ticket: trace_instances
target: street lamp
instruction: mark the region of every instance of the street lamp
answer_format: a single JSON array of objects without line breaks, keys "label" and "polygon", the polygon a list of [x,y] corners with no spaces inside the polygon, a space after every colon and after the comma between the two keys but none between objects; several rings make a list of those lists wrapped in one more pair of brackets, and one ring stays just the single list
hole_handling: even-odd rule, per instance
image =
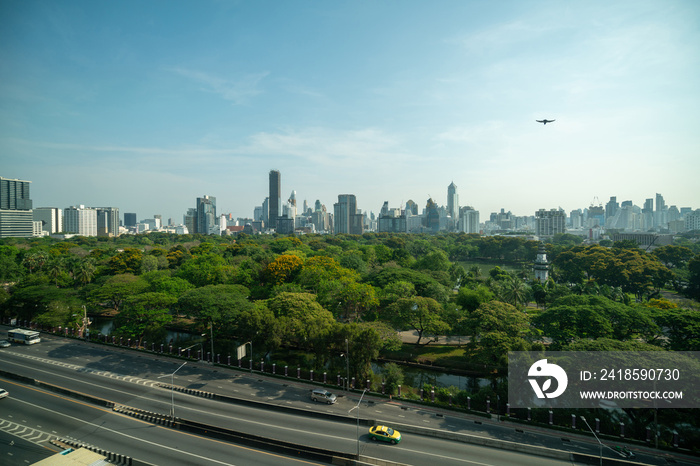
[{"label": "street lamp", "polygon": [[365,387],[356,407],[351,408],[348,412],[349,414],[352,410],[357,409],[357,425],[356,429],[357,447],[357,458],[359,461],[360,453],[359,428],[360,410],[360,405],[365,393],[366,393],[367,389]]},{"label": "street lamp", "polygon": [[346,352],[345,353],[341,353],[341,357],[345,357],[346,363],[346,380],[345,387],[346,391],[349,391],[349,354],[348,343],[348,339],[345,339],[346,348]]},{"label": "street lamp", "polygon": [[[171,417],[174,422],[175,419],[174,396],[174,377],[175,373],[179,371],[183,366],[187,364],[187,362],[185,362],[177,368],[173,373],[169,374],[171,377]],[[158,377],[159,378],[167,377],[167,374],[162,376]]]},{"label": "street lamp", "polygon": [[579,416],[584,422],[587,426],[598,442],[599,444],[600,451],[599,456],[600,460],[600,466],[602,466],[603,462],[602,457],[603,445],[593,430],[588,423],[584,416]]}]

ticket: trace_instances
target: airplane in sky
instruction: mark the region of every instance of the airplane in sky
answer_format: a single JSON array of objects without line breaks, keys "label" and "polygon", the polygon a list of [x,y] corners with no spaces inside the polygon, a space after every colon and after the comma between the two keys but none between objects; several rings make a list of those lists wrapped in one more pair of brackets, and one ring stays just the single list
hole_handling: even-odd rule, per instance
[{"label": "airplane in sky", "polygon": [[536,120],[536,122],[543,123],[545,126],[548,123],[554,122],[556,120],[550,120],[544,119],[542,120]]}]

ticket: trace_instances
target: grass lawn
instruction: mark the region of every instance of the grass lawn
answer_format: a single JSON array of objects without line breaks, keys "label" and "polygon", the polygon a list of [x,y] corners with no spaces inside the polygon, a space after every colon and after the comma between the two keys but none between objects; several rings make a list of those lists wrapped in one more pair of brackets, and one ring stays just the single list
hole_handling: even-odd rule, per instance
[{"label": "grass lawn", "polygon": [[422,346],[416,346],[412,344],[403,344],[400,351],[388,352],[381,352],[380,357],[388,359],[418,363],[437,366],[463,369],[465,361],[464,359],[465,349],[455,346],[436,346],[432,345]]}]

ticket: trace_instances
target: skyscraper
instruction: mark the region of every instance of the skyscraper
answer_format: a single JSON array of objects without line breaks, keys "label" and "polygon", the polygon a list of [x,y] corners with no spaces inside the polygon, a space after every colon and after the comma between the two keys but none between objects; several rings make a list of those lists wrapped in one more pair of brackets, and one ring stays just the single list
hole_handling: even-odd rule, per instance
[{"label": "skyscraper", "polygon": [[269,212],[268,216],[269,224],[269,228],[276,229],[277,227],[277,220],[281,215],[282,210],[281,199],[281,173],[277,170],[271,170],[269,173]]},{"label": "skyscraper", "polygon": [[97,236],[110,236],[115,237],[119,235],[119,209],[112,207],[96,207],[97,215]]},{"label": "skyscraper", "polygon": [[216,214],[216,198],[214,197],[206,195],[197,199],[196,215],[197,214],[195,227],[197,233],[208,235],[209,234],[218,233],[215,227],[218,221],[218,218]]},{"label": "skyscraper", "polygon": [[7,237],[33,237],[33,222],[32,201],[30,197],[30,181],[11,179],[0,177],[0,238]]},{"label": "skyscraper", "polygon": [[453,182],[448,186],[447,197],[447,207],[448,215],[450,215],[455,223],[458,219],[459,213],[459,204],[457,191],[457,187]]},{"label": "skyscraper", "polygon": [[426,211],[425,222],[424,226],[426,227],[428,231],[434,232],[438,232],[440,228],[440,217],[437,205],[432,198],[429,198],[426,204]]},{"label": "skyscraper", "polygon": [[129,227],[135,227],[137,223],[137,217],[136,213],[125,213],[124,216],[124,226],[128,228]]},{"label": "skyscraper", "polygon": [[351,194],[342,194],[338,196],[338,202],[334,204],[334,233],[339,234],[343,233],[350,234],[362,234],[363,230],[362,221],[362,214],[358,214],[355,195]]}]

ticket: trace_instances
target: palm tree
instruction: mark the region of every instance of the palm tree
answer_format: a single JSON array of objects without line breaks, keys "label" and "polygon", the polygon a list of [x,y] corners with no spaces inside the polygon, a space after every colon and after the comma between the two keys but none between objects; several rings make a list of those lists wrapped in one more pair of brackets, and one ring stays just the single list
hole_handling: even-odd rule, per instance
[{"label": "palm tree", "polygon": [[65,265],[65,261],[60,257],[55,257],[48,262],[48,274],[51,279],[55,281],[56,286],[58,287],[58,280],[63,272]]},{"label": "palm tree", "polygon": [[75,278],[81,285],[85,285],[91,282],[95,274],[96,268],[92,259],[84,259],[80,264],[77,271]]},{"label": "palm tree", "polygon": [[502,282],[502,295],[505,301],[506,302],[515,306],[516,307],[523,306],[529,301],[529,288],[522,279],[511,275],[509,275],[507,279]]}]

